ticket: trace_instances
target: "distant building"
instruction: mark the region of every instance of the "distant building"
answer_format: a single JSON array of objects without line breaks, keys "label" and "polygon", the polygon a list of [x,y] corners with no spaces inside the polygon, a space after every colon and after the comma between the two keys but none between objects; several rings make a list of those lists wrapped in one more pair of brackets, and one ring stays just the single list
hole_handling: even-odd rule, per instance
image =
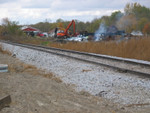
[{"label": "distant building", "polygon": [[21,28],[23,31],[28,32],[37,31],[41,31],[39,29],[29,26],[25,26]]},{"label": "distant building", "polygon": [[38,34],[40,31],[39,29],[29,26],[24,26],[20,29],[23,31],[28,35],[34,36]]}]

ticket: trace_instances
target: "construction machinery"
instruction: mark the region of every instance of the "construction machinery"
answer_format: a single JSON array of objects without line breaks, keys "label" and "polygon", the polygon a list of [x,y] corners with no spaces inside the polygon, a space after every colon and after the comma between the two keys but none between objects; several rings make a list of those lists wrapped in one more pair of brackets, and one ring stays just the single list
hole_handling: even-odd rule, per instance
[{"label": "construction machinery", "polygon": [[[75,29],[75,21],[73,19],[69,24],[65,30],[61,30],[61,32],[58,32],[57,35],[58,38],[66,38],[72,36],[76,36],[77,35]],[[72,24],[73,24],[73,34],[70,34],[68,31]]]}]

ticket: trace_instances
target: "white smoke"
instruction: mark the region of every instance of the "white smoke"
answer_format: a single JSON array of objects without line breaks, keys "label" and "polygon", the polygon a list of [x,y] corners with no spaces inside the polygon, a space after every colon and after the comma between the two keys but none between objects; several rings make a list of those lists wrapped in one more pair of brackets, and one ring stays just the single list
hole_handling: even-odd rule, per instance
[{"label": "white smoke", "polygon": [[95,41],[98,41],[102,39],[102,37],[101,37],[103,33],[106,33],[106,28],[105,23],[101,23],[98,30],[95,32],[94,37]]}]

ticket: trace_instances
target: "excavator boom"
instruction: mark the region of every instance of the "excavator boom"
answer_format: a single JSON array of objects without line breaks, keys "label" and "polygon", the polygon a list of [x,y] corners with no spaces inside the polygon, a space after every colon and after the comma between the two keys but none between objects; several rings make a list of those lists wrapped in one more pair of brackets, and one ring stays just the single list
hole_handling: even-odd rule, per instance
[{"label": "excavator boom", "polygon": [[75,27],[75,22],[76,21],[72,20],[67,27],[64,32],[65,33],[57,33],[57,35],[61,37],[64,36],[69,36],[68,33],[68,31],[72,24],[73,24],[73,36],[76,36]]},{"label": "excavator boom", "polygon": [[68,30],[73,23],[73,31],[75,35],[75,21],[73,19],[67,27],[65,31],[65,34],[69,35],[68,34]]}]

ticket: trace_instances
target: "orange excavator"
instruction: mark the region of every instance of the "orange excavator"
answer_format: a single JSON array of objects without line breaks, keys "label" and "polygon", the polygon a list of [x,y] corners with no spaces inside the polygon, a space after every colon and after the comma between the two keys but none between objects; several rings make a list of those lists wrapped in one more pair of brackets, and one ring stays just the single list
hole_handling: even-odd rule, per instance
[{"label": "orange excavator", "polygon": [[63,32],[61,32],[57,33],[57,37],[59,38],[59,37],[63,38],[70,37],[69,33],[68,32],[68,31],[72,24],[73,24],[73,35],[70,36],[76,36],[77,35],[75,31],[75,21],[73,19],[64,31],[63,29]]}]

